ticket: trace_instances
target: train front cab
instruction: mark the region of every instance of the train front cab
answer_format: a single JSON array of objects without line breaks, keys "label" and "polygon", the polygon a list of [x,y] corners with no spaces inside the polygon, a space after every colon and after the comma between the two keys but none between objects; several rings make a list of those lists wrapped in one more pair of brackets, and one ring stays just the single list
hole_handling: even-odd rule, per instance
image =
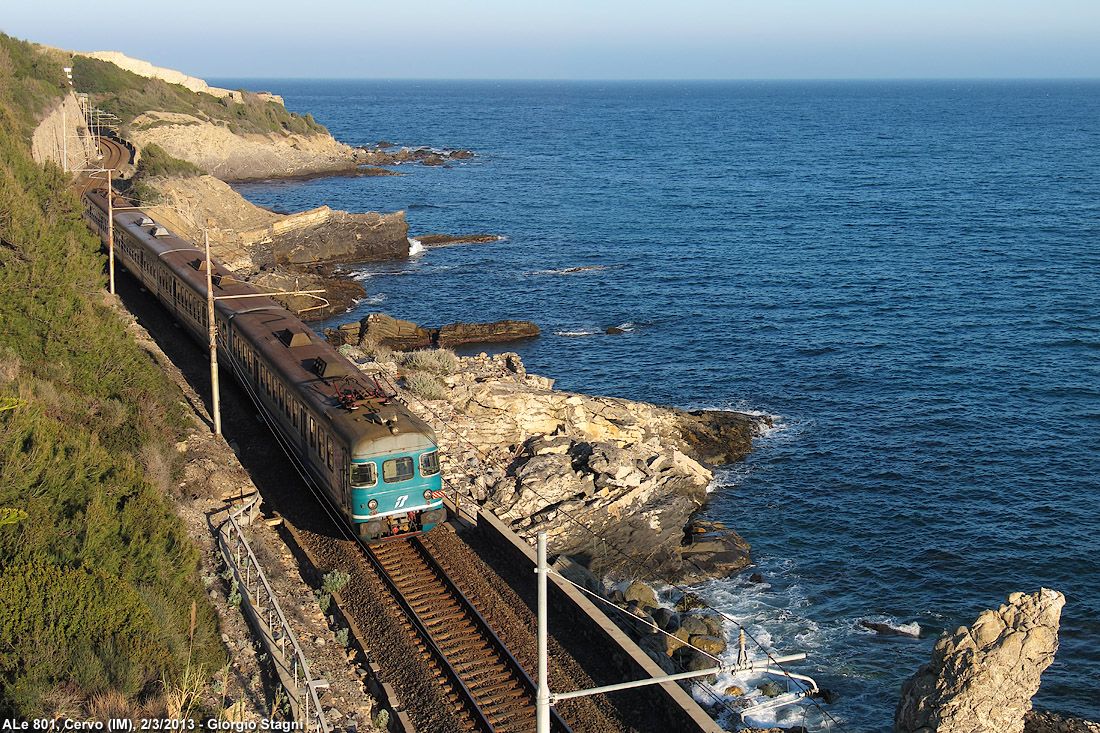
[{"label": "train front cab", "polygon": [[425,450],[366,458],[353,457],[350,471],[352,520],[360,537],[368,541],[395,539],[427,532],[447,517],[442,498],[442,487],[438,449],[434,446]]}]

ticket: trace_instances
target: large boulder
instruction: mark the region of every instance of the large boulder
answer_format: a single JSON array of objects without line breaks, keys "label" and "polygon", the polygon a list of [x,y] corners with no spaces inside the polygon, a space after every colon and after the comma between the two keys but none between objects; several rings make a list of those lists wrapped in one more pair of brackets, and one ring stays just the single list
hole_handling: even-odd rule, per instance
[{"label": "large boulder", "polygon": [[1057,648],[1060,613],[1065,601],[1063,594],[1047,589],[1031,594],[1013,593],[999,609],[983,611],[971,627],[961,627],[952,634],[944,633],[936,643],[930,664],[925,665],[902,686],[902,697],[895,714],[896,733],[1022,733],[1026,714],[1031,710],[1031,698],[1039,688],[1041,672],[1053,661]]},{"label": "large boulder", "polygon": [[396,319],[383,313],[374,313],[369,315],[360,322],[359,343],[364,344],[374,344],[396,349],[411,349],[431,345],[430,333],[411,321]]},{"label": "large boulder", "polygon": [[729,577],[751,564],[750,547],[747,541],[734,531],[727,528],[723,523],[694,519],[688,525],[685,531],[685,541],[680,551],[684,566],[684,577],[686,582],[694,582],[711,577]]}]

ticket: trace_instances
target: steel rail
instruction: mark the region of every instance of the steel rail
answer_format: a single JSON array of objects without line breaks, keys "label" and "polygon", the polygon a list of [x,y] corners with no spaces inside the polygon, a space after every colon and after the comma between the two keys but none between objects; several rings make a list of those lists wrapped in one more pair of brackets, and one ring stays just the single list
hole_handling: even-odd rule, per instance
[{"label": "steel rail", "polygon": [[[416,547],[427,563],[442,577],[460,605],[465,609],[475,625],[496,647],[498,652],[530,694],[533,702],[537,694],[537,685],[491,628],[488,623],[474,605],[459,588],[450,575],[423,544],[419,538],[413,538]],[[554,709],[551,713],[555,729],[563,733],[571,733],[571,729]]]}]

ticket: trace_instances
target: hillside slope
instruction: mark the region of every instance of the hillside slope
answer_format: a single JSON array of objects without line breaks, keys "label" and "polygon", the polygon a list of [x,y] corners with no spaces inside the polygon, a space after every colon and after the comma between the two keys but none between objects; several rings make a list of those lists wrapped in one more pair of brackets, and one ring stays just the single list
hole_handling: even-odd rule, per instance
[{"label": "hillside slope", "polygon": [[0,510],[0,612],[0,717],[88,716],[107,694],[125,704],[144,705],[151,715],[168,710],[166,693],[176,689],[190,663],[214,671],[224,658],[213,615],[197,573],[198,556],[170,502],[170,479],[177,466],[173,444],[184,425],[179,392],[136,345],[104,301],[104,278],[98,243],[81,220],[78,198],[69,190],[70,180],[57,165],[33,162],[29,143],[39,115],[58,104],[67,85],[60,59],[0,33]]}]

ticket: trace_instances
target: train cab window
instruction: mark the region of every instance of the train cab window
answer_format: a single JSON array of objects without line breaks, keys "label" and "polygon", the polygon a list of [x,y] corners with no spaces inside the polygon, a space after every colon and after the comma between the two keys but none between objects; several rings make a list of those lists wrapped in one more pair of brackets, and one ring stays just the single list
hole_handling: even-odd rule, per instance
[{"label": "train cab window", "polygon": [[425,477],[434,475],[440,472],[440,468],[439,455],[437,449],[421,454],[420,459],[420,474]]},{"label": "train cab window", "polygon": [[412,458],[408,457],[403,457],[387,460],[383,464],[383,480],[388,483],[403,481],[413,478],[414,474],[414,466]]},{"label": "train cab window", "polygon": [[352,463],[350,471],[350,482],[353,488],[357,488],[370,487],[376,485],[377,479],[376,467],[374,463],[370,462],[364,463]]}]

